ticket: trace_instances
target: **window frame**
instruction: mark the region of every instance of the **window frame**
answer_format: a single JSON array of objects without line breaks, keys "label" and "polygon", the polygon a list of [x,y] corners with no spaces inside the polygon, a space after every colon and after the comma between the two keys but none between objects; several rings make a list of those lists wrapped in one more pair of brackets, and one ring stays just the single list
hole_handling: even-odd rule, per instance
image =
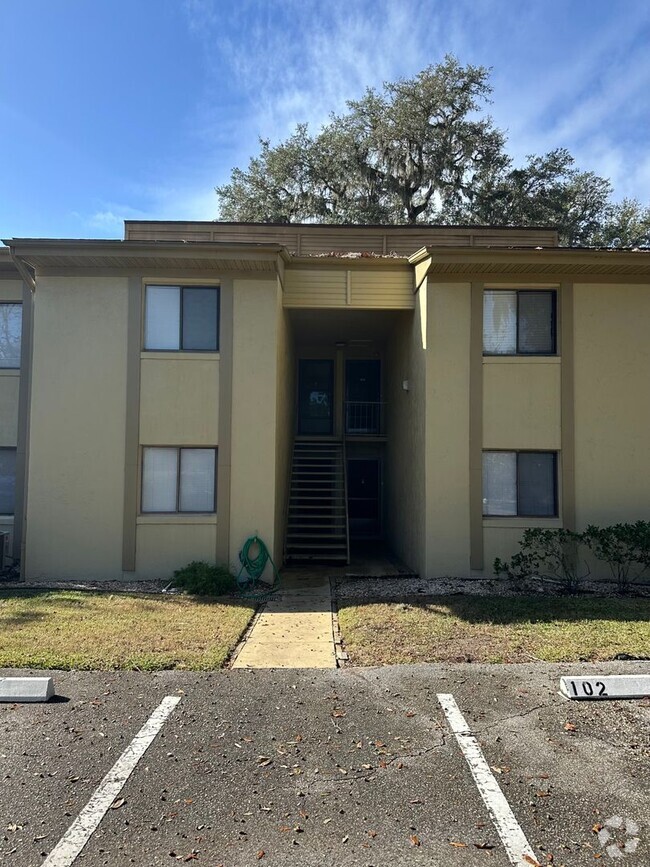
[{"label": "window frame", "polygon": [[[181,516],[204,515],[215,515],[217,511],[217,488],[218,466],[218,446],[199,446],[187,445],[183,446],[167,445],[142,445],[141,450],[140,484],[139,499],[140,503],[139,514],[144,516],[157,515],[176,515]],[[214,473],[213,506],[212,511],[180,510],[181,490],[181,454],[182,450],[202,450],[214,452]],[[175,495],[176,507],[175,511],[143,509],[144,473],[145,467],[144,454],[146,449],[173,449],[177,452],[176,473],[176,488]]]},{"label": "window frame", "polygon": [[[499,515],[482,512],[482,517],[486,519],[509,520],[523,518],[541,520],[556,520],[560,517],[559,502],[559,480],[558,476],[559,464],[558,458],[559,454],[557,450],[532,449],[482,449],[482,455],[495,453],[506,454],[514,454],[516,461],[515,491],[516,505],[516,513],[512,515]],[[520,482],[519,459],[521,454],[550,454],[553,458],[553,514],[545,515],[524,513],[520,511]],[[482,502],[483,500],[483,489],[482,491]]]},{"label": "window frame", "polygon": [[[178,353],[209,353],[218,354],[220,350],[221,300],[221,284],[166,283],[146,282],[144,288],[142,335],[142,347],[144,352],[167,353],[171,354]],[[191,349],[183,347],[184,299],[184,292],[189,289],[202,289],[216,291],[216,349]],[[147,312],[147,297],[149,288],[160,288],[175,288],[179,290],[179,328],[178,339],[179,347],[174,349],[146,347]]]},{"label": "window frame", "polygon": [[18,358],[18,363],[14,365],[6,365],[2,363],[2,359],[0,357],[0,370],[21,370],[23,333],[23,302],[16,300],[4,300],[0,302],[0,307],[20,307],[20,342]]},{"label": "window frame", "polygon": [[[513,288],[506,289],[502,287],[498,288],[484,287],[483,296],[487,293],[516,293],[516,352],[494,352],[486,351],[484,347],[485,341],[485,331],[484,326],[482,335],[483,349],[483,356],[491,358],[508,357],[552,357],[558,355],[558,333],[557,324],[558,292],[557,288]],[[544,294],[551,295],[552,302],[551,307],[551,333],[553,349],[549,351],[530,351],[520,350],[520,296],[525,293]]]},{"label": "window frame", "polygon": [[3,451],[13,452],[15,457],[14,458],[14,497],[13,510],[10,512],[0,511],[0,515],[4,518],[15,518],[16,512],[16,486],[18,477],[17,466],[17,454],[18,450],[17,446],[0,446],[0,451],[5,452]]}]

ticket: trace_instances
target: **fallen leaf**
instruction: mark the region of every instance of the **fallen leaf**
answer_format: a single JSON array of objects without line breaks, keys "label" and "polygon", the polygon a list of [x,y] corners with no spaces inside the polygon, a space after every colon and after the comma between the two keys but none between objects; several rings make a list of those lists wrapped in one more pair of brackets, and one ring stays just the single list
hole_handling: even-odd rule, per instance
[{"label": "fallen leaf", "polygon": [[257,854],[257,859],[260,860],[265,857],[265,851],[263,850],[259,850]]},{"label": "fallen leaf", "polygon": [[110,809],[116,810],[122,807],[126,801],[125,802],[125,798],[118,798],[110,805]]},{"label": "fallen leaf", "polygon": [[377,835],[377,832],[373,830],[371,830],[367,832],[370,837],[374,839]]},{"label": "fallen leaf", "polygon": [[346,713],[345,711],[339,709],[335,709],[332,713],[332,717],[335,718],[340,718],[345,717]]},{"label": "fallen leaf", "polygon": [[548,791],[541,790],[536,792],[537,797],[543,798],[544,797],[548,797],[552,794]]},{"label": "fallen leaf", "polygon": [[184,862],[188,862],[194,860],[198,860],[198,854],[194,851],[187,854],[183,859]]},{"label": "fallen leaf", "polygon": [[593,825],[592,830],[593,833],[597,834],[602,830],[603,826],[602,824],[598,823],[597,823]]},{"label": "fallen leaf", "polygon": [[576,731],[576,725],[570,722],[566,722],[568,723],[565,723],[564,728],[566,731]]},{"label": "fallen leaf", "polygon": [[349,838],[349,835],[346,835],[342,840],[341,842],[344,844],[348,842]]},{"label": "fallen leaf", "polygon": [[410,711],[405,713],[406,717],[410,718],[415,716],[416,715],[415,712]]},{"label": "fallen leaf", "polygon": [[533,867],[541,867],[540,863],[534,858],[524,853],[522,856],[523,860],[525,861]]},{"label": "fallen leaf", "polygon": [[449,841],[451,846],[458,848],[467,848],[467,844],[463,842],[461,842]]},{"label": "fallen leaf", "polygon": [[421,843],[417,835],[414,834],[409,836],[410,844],[414,847],[418,847],[422,844]]},{"label": "fallen leaf", "polygon": [[323,822],[324,825],[328,824],[333,820],[330,818],[326,818]]},{"label": "fallen leaf", "polygon": [[483,842],[485,843],[473,843],[474,847],[480,850],[490,850],[494,849],[494,845],[487,842]]}]

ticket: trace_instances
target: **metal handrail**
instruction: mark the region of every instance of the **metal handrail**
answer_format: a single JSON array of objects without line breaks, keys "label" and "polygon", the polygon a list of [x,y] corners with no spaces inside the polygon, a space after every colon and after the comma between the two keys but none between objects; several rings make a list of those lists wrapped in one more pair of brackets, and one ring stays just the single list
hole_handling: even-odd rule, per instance
[{"label": "metal handrail", "polygon": [[384,431],[385,402],[375,401],[345,401],[345,428],[346,434],[377,435],[382,435]]},{"label": "metal handrail", "polygon": [[346,446],[345,438],[343,438],[342,445],[343,474],[344,486],[345,519],[347,565],[349,565],[350,561],[350,544],[349,521],[348,499],[347,480],[347,469]]}]

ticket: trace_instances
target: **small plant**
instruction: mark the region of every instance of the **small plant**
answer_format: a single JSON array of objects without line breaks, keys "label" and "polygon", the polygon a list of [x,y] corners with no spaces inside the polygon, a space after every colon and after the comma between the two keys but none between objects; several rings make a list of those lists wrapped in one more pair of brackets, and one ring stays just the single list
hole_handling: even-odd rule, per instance
[{"label": "small plant", "polygon": [[634,523],[621,523],[603,528],[593,525],[588,526],[584,535],[585,542],[597,559],[607,563],[620,593],[629,593],[631,583],[650,566],[650,522],[640,520]]},{"label": "small plant", "polygon": [[204,561],[193,561],[186,566],[174,572],[173,585],[191,594],[217,596],[233,592],[236,588],[236,582],[227,565],[210,564]]},{"label": "small plant", "polygon": [[497,558],[494,562],[495,575],[506,574],[509,579],[515,582],[522,582],[531,577],[557,580],[561,583],[563,591],[567,593],[577,593],[582,583],[590,574],[588,567],[581,568],[578,549],[583,542],[583,535],[563,528],[552,529],[528,528],[524,532],[519,544],[521,549],[508,562]]}]

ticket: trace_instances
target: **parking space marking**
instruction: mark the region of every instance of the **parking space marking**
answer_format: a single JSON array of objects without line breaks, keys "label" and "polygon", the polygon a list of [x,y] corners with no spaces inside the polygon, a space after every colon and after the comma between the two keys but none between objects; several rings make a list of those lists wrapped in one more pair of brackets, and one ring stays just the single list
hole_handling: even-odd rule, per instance
[{"label": "parking space marking", "polygon": [[477,787],[505,849],[511,863],[517,867],[530,867],[539,863],[509,804],[490,769],[479,745],[462,714],[452,694],[436,694],[451,729],[467,762]]},{"label": "parking space marking", "polygon": [[70,867],[82,850],[117,797],[140,760],[159,732],[167,719],[180,700],[180,696],[167,696],[162,701],[130,743],[117,761],[104,778],[88,802],[43,863],[41,867]]}]

